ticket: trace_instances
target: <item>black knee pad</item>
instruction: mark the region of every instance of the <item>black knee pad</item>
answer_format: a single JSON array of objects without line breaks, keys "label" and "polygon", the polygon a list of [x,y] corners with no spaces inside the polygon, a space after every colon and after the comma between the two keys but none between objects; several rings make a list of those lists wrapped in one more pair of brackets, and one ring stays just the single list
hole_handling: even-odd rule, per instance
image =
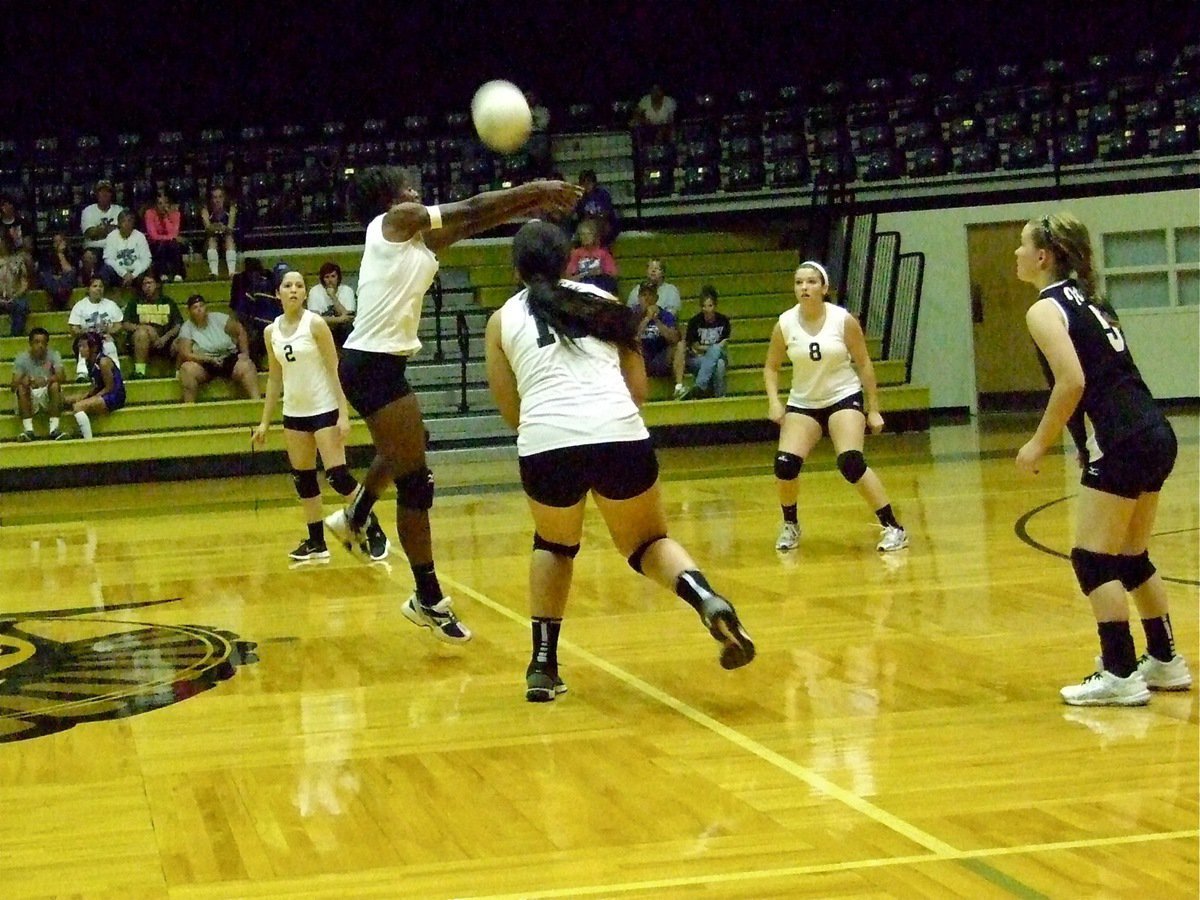
[{"label": "black knee pad", "polygon": [[640,574],[644,574],[642,568],[642,562],[645,554],[653,544],[665,539],[666,534],[649,538],[643,542],[628,558],[628,563],[634,571]]},{"label": "black knee pad", "polygon": [[395,478],[394,483],[397,490],[397,499],[398,505],[410,510],[427,510],[432,507],[434,496],[434,477],[432,471],[426,467]]},{"label": "black knee pad", "polygon": [[298,495],[301,499],[310,499],[320,496],[320,488],[316,469],[307,470],[292,470],[292,475],[295,488]]},{"label": "black knee pad", "polygon": [[343,464],[326,470],[326,478],[332,488],[339,494],[343,496],[350,496],[356,489],[359,483],[350,472],[347,466]]},{"label": "black knee pad", "polygon": [[580,544],[570,545],[566,545],[553,542],[546,540],[539,534],[535,532],[533,540],[533,550],[544,550],[565,558],[572,559],[577,555],[580,549]]},{"label": "black knee pad", "polygon": [[1148,551],[1144,551],[1140,554],[1133,556],[1121,556],[1122,565],[1121,576],[1121,582],[1126,591],[1132,591],[1145,583],[1156,571],[1156,567],[1149,561]]},{"label": "black knee pad", "polygon": [[1112,581],[1122,581],[1123,556],[1093,552],[1076,547],[1071,550],[1071,560],[1077,579],[1084,594],[1088,595],[1098,587]]},{"label": "black knee pad", "polygon": [[781,451],[776,454],[774,462],[774,472],[777,479],[788,481],[796,479],[800,473],[804,462],[803,457],[790,453]]},{"label": "black knee pad", "polygon": [[867,465],[863,453],[857,450],[848,450],[838,455],[836,462],[838,470],[850,484],[856,484],[867,471]]}]

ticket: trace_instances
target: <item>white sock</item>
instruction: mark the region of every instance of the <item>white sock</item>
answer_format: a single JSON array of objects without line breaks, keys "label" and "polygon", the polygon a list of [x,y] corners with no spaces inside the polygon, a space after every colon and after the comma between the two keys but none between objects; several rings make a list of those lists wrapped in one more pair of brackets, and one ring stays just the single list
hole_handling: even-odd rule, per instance
[{"label": "white sock", "polygon": [[86,412],[80,411],[73,414],[79,428],[80,433],[84,439],[92,439],[93,435],[91,424],[88,416]]},{"label": "white sock", "polygon": [[219,257],[217,249],[211,249],[207,251],[207,259],[211,275],[217,275],[219,271]]},{"label": "white sock", "polygon": [[60,423],[59,417],[55,416],[51,416],[49,419],[49,425],[50,431],[58,431]]},{"label": "white sock", "polygon": [[81,356],[77,358],[77,365],[76,369],[77,375],[77,380],[88,380],[89,376],[86,361],[85,362]]},{"label": "white sock", "polygon": [[22,419],[23,431],[33,431],[33,422],[32,418],[27,418]]},{"label": "white sock", "polygon": [[236,270],[237,260],[237,252],[228,250],[225,253],[225,259],[229,275],[232,277]]}]

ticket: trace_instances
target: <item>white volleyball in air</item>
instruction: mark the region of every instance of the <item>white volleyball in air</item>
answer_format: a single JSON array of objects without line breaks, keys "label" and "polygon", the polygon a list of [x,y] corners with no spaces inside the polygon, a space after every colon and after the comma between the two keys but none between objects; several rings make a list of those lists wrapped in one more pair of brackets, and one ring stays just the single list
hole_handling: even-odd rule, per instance
[{"label": "white volleyball in air", "polygon": [[532,128],[532,114],[526,98],[517,86],[505,80],[493,80],[482,85],[476,92],[471,104],[471,115],[476,132],[484,144],[500,153],[511,153],[521,148],[529,138]]}]

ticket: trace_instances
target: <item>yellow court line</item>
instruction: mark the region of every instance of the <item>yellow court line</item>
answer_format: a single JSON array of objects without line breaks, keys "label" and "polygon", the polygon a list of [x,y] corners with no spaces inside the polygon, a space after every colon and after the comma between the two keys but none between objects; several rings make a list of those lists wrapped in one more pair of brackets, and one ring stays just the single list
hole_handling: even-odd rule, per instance
[{"label": "yellow court line", "polygon": [[[961,854],[958,849],[846,790],[819,774],[768,748],[617,666],[574,644],[563,641],[559,645],[632,688],[656,701],[824,794],[941,857],[953,857]],[[467,586],[439,574],[441,581],[497,613],[521,625],[528,623],[526,618]]]},{"label": "yellow court line", "polygon": [[837,873],[936,862],[953,862],[978,858],[1149,842],[1200,837],[1200,830],[1077,840],[1054,843],[960,851],[949,857],[933,854],[869,859],[813,865],[673,878],[603,885],[592,885],[499,895],[475,895],[457,900],[551,900],[555,898],[602,895],[697,886],[714,886],[734,882]]}]

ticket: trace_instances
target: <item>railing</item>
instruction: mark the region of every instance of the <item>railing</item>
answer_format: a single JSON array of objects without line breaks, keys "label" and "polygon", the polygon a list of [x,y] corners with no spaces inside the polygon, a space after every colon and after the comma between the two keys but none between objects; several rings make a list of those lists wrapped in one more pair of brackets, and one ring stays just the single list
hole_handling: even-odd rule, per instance
[{"label": "railing", "polygon": [[456,334],[460,357],[460,396],[459,413],[465,413],[470,409],[467,397],[467,370],[470,346],[470,331],[465,312],[458,312],[456,318]]},{"label": "railing", "polygon": [[440,275],[435,275],[430,290],[433,303],[435,334],[435,347],[434,360],[439,363],[444,361],[442,319],[444,300],[444,294],[442,281]]}]

